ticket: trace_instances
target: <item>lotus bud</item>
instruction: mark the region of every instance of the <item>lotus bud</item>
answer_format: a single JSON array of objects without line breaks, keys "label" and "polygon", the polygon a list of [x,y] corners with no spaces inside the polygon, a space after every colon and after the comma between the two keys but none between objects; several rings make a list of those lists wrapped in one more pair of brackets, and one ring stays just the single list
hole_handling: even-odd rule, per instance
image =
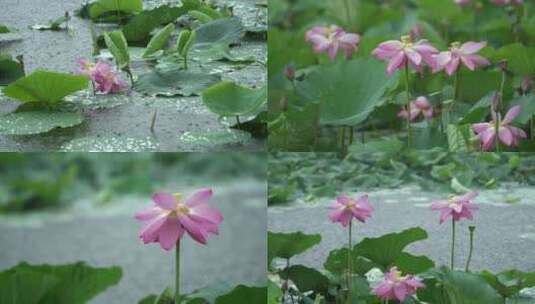
[{"label": "lotus bud", "polygon": [[530,93],[533,87],[533,81],[530,76],[525,76],[521,84],[521,89],[522,95],[526,95]]},{"label": "lotus bud", "polygon": [[293,81],[294,81],[295,77],[295,66],[292,64],[287,64],[285,68],[285,75],[288,80]]}]

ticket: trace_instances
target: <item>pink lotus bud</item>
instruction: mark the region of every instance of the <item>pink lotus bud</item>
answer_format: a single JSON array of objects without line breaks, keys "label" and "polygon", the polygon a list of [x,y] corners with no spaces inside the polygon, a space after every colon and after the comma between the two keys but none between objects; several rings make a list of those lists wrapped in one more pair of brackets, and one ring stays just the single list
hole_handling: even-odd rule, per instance
[{"label": "pink lotus bud", "polygon": [[285,96],[284,96],[280,99],[279,104],[279,105],[281,109],[283,112],[287,111],[288,107],[288,98]]},{"label": "pink lotus bud", "polygon": [[531,77],[529,76],[524,76],[523,80],[521,84],[521,91],[523,95],[526,95],[530,93],[533,87],[533,81]]},{"label": "pink lotus bud", "polygon": [[285,68],[285,75],[288,80],[293,81],[295,78],[295,66],[292,64],[287,64]]}]

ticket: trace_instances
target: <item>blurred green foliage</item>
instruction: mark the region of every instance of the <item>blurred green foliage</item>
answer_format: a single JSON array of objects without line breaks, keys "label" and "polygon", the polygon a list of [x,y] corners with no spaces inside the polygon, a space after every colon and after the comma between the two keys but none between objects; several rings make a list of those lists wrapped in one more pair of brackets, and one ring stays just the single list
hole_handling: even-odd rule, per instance
[{"label": "blurred green foliage", "polygon": [[451,153],[439,148],[422,151],[408,150],[402,149],[403,144],[395,139],[386,139],[357,146],[342,159],[337,153],[270,153],[268,163],[269,205],[291,202],[297,198],[304,198],[307,202],[323,197],[334,197],[339,191],[364,191],[380,188],[394,188],[409,184],[418,184],[423,190],[446,192],[463,192],[468,189],[495,188],[504,182],[515,182],[528,185],[535,185],[535,155],[528,153]]},{"label": "blurred green foliage", "polygon": [[51,207],[57,207],[82,197],[92,196],[100,203],[107,203],[115,196],[125,194],[133,194],[148,195],[158,187],[173,182],[189,183],[198,182],[222,182],[239,178],[251,178],[265,180],[266,168],[266,155],[261,153],[66,153],[0,153],[0,212],[16,212]]}]

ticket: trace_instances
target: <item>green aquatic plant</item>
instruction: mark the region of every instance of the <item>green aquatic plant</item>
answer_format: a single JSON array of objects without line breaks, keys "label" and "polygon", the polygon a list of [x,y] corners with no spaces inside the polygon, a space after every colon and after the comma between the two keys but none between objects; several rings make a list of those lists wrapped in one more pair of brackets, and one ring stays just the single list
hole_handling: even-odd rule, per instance
[{"label": "green aquatic plant", "polygon": [[104,33],[104,37],[105,43],[107,47],[113,56],[115,60],[117,66],[128,74],[132,87],[134,84],[134,80],[132,72],[130,66],[130,57],[127,42],[123,34],[120,30]]},{"label": "green aquatic plant", "polygon": [[196,40],[196,31],[194,30],[182,30],[179,35],[177,41],[176,46],[176,50],[181,57],[183,58],[184,62],[183,68],[186,70],[188,69],[188,55],[192,47]]}]

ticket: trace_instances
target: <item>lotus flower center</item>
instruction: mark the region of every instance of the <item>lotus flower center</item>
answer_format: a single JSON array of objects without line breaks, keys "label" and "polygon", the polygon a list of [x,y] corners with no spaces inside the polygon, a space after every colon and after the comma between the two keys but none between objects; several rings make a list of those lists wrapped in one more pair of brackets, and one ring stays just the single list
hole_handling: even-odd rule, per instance
[{"label": "lotus flower center", "polygon": [[172,213],[173,213],[178,216],[179,215],[185,215],[189,214],[190,210],[190,209],[187,205],[182,202],[181,203],[183,196],[181,193],[175,193],[174,196],[177,202],[177,204],[175,208]]},{"label": "lotus flower center", "polygon": [[359,204],[354,200],[353,199],[349,199],[349,201],[346,206],[347,209],[354,208],[352,207],[359,208]]},{"label": "lotus flower center", "polygon": [[330,42],[334,42],[338,33],[337,28],[335,25],[333,25],[329,27],[328,26],[326,34],[327,38]]},{"label": "lotus flower center", "polygon": [[398,282],[403,281],[404,277],[402,276],[401,275],[401,271],[397,270],[392,270],[390,274],[391,274],[391,278],[392,278],[394,282]]},{"label": "lotus flower center", "polygon": [[179,203],[176,208],[175,211],[177,215],[185,215],[189,214],[190,210],[190,208],[184,204],[183,203]]},{"label": "lotus flower center", "polygon": [[448,204],[449,202],[448,206],[451,208],[453,208],[459,205],[458,198],[457,196],[451,195],[448,198]]},{"label": "lotus flower center", "polygon": [[451,48],[454,49],[459,49],[461,46],[460,42],[454,42],[452,43],[451,44]]},{"label": "lotus flower center", "polygon": [[409,35],[405,35],[400,38],[402,39],[400,39],[403,45],[403,48],[411,48],[413,47],[413,43],[411,37]]}]

